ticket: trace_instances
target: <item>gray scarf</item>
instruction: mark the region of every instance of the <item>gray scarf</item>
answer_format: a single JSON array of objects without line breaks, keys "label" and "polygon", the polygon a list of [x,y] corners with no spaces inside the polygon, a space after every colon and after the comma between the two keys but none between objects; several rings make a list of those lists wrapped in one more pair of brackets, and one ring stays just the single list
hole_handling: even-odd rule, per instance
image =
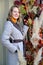
[{"label": "gray scarf", "polygon": [[23,36],[23,27],[19,21],[19,23],[15,23],[11,22],[22,34]]}]

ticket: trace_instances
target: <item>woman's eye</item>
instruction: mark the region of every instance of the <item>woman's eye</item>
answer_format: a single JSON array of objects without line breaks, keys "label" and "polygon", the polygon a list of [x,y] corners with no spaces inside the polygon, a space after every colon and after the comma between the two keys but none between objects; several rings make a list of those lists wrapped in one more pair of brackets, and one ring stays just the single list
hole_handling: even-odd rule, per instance
[{"label": "woman's eye", "polygon": [[13,12],[15,13],[19,13],[21,12],[15,11]]}]

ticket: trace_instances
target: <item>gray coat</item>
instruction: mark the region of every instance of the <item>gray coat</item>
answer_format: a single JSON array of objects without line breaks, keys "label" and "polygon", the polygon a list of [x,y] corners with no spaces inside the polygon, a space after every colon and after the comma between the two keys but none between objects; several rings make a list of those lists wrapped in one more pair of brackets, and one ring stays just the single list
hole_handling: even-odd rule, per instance
[{"label": "gray coat", "polygon": [[17,42],[11,43],[9,40],[9,38],[12,37],[14,39],[19,39],[23,40],[27,32],[28,28],[25,24],[23,27],[23,35],[20,30],[19,30],[9,21],[8,20],[5,24],[4,33],[3,31],[2,38],[2,43],[8,50],[8,61],[7,65],[19,65],[18,54],[14,51],[18,50],[18,47],[22,53],[23,55],[23,42],[21,42],[15,43]]}]

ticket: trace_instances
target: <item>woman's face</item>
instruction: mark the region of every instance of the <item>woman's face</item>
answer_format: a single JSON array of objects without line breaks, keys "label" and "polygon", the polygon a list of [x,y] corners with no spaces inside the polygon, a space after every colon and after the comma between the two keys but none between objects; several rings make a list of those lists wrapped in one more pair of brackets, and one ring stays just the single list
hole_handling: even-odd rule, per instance
[{"label": "woman's face", "polygon": [[19,9],[16,7],[14,7],[12,12],[12,16],[16,19],[20,18],[19,17]]}]

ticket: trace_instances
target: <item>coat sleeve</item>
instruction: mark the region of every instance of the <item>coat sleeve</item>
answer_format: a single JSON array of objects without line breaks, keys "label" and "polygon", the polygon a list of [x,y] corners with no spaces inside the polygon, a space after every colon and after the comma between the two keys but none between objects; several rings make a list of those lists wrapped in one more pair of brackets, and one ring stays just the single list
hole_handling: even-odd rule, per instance
[{"label": "coat sleeve", "polygon": [[6,22],[3,34],[2,35],[2,42],[3,46],[5,46],[10,52],[14,53],[17,49],[17,47],[11,43],[10,42],[9,40],[11,33],[12,35],[13,27],[12,23],[8,21],[9,22]]},{"label": "coat sleeve", "polygon": [[24,39],[26,35],[29,28],[28,26],[24,25],[23,28],[23,39]]}]

